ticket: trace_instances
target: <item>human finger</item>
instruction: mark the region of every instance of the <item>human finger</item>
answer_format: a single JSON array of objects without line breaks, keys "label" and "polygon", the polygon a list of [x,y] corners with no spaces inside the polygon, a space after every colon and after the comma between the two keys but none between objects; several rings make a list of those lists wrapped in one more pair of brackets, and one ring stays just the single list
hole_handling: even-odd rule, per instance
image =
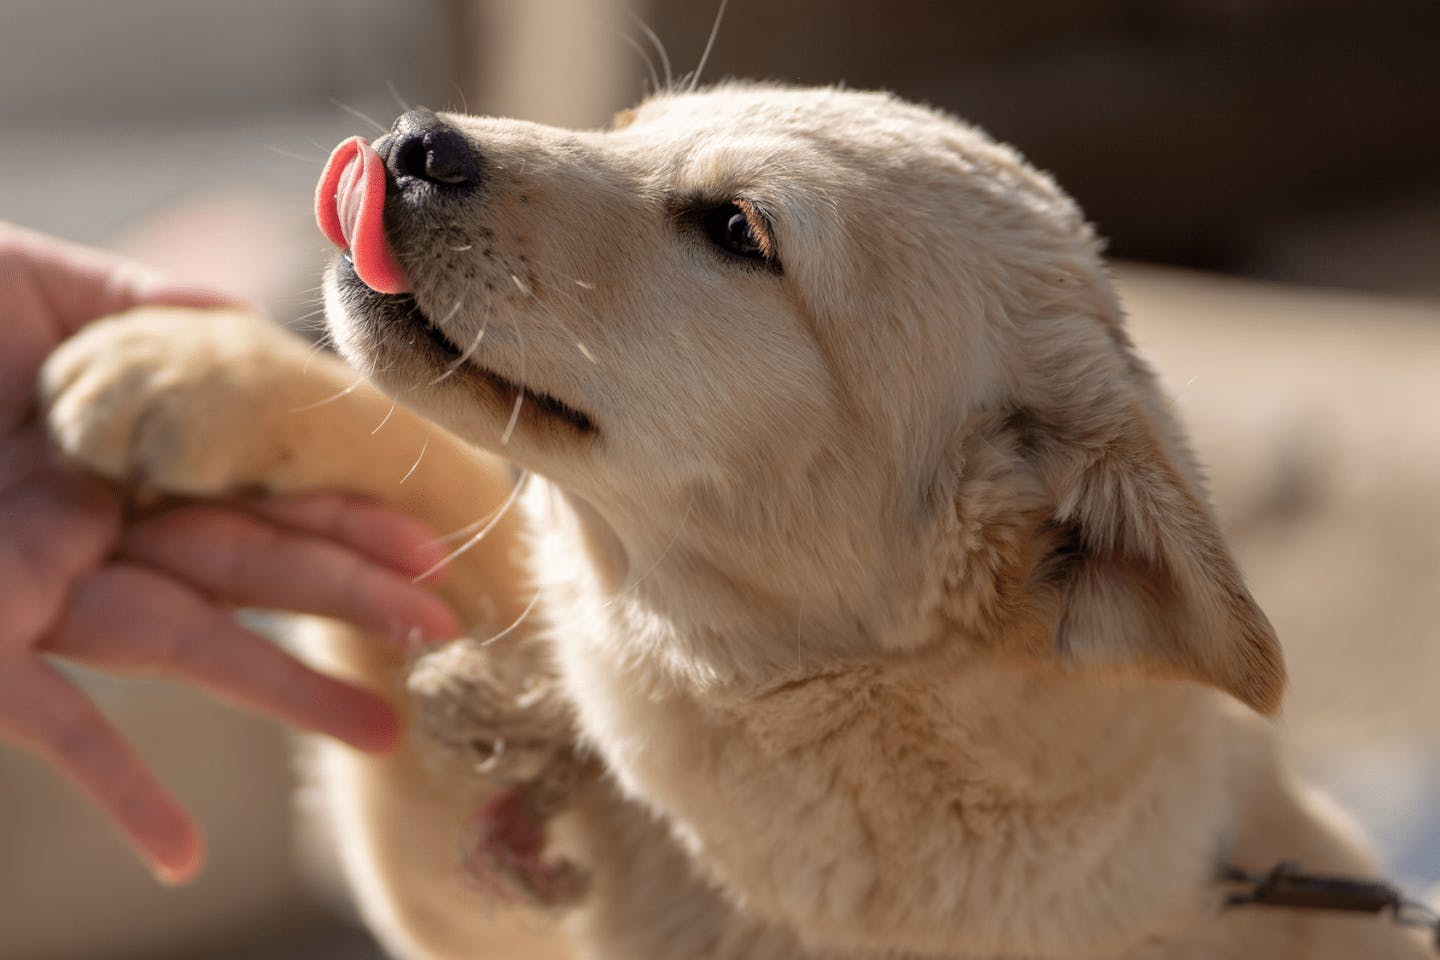
[{"label": "human finger", "polygon": [[268,641],[239,626],[232,617],[189,588],[157,572],[118,563],[98,571],[77,584],[58,623],[46,639],[45,649],[55,655],[125,674],[162,677],[196,684],[224,699],[300,729],[328,735],[366,751],[384,752],[399,743],[399,722],[393,710],[380,696],[313,670]]},{"label": "human finger", "polygon": [[318,493],[294,496],[256,498],[245,502],[246,509],[282,524],[346,546],[408,577],[415,577],[441,562],[449,550],[433,530],[421,522],[380,504],[336,493]]},{"label": "human finger", "polygon": [[126,556],[171,573],[228,603],[316,614],[345,620],[391,640],[444,640],[456,637],[462,629],[452,610],[434,594],[391,569],[363,557],[354,550],[319,537],[271,524],[232,508],[208,503],[170,509],[135,521],[123,535],[120,551]]},{"label": "human finger", "polygon": [[[7,488],[0,490],[0,586],[0,654],[27,651],[58,615],[68,586],[103,559],[118,536],[119,502],[97,481],[53,465],[41,464],[24,473],[16,472]],[[24,445],[22,436],[3,444],[3,450]]]},{"label": "human finger", "polygon": [[235,297],[210,289],[174,281],[135,261],[10,224],[0,222],[0,261],[14,266],[16,273],[11,279],[32,286],[41,296],[62,338],[94,319],[146,304],[203,307],[215,307],[240,304]]},{"label": "human finger", "polygon": [[64,775],[105,814],[165,883],[179,883],[197,873],[203,858],[203,844],[196,824],[123,738],[82,693],[39,657],[10,655],[0,665],[0,737],[32,751]]}]

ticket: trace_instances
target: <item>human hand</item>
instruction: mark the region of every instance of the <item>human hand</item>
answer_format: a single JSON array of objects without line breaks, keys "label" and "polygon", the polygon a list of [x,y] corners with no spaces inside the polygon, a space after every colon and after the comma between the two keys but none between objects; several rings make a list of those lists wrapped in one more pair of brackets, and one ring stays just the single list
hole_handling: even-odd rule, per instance
[{"label": "human hand", "polygon": [[56,461],[32,415],[35,373],[61,340],[92,320],[142,304],[221,306],[228,301],[217,294],[167,283],[129,262],[0,223],[0,598],[0,738],[32,751],[66,776],[104,812],[166,883],[193,877],[202,859],[202,842],[192,820],[88,699],[49,662],[53,656],[120,673],[161,676],[198,684],[217,695],[305,730],[328,734],[364,750],[383,751],[398,743],[399,725],[394,711],[375,694],[315,672],[233,621],[231,607],[244,605],[309,612],[345,619],[378,633],[436,639],[455,636],[461,627],[444,603],[409,580],[441,558],[443,550],[424,526],[381,507],[336,495],[171,506],[127,517],[119,490]]}]

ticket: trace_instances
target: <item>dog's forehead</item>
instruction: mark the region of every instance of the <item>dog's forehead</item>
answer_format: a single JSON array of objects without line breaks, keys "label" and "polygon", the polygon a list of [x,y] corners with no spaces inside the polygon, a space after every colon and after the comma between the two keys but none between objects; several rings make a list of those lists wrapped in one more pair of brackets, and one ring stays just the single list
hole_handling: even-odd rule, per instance
[{"label": "dog's forehead", "polygon": [[674,189],[703,193],[733,191],[785,206],[831,192],[844,193],[847,182],[867,179],[886,167],[897,146],[937,145],[937,131],[960,126],[949,119],[903,103],[886,94],[849,91],[836,88],[793,88],[764,84],[731,82],[697,91],[660,93],[622,116],[614,133],[649,172]]},{"label": "dog's forehead", "polygon": [[642,155],[668,169],[688,172],[696,181],[730,172],[732,179],[795,185],[804,182],[843,190],[847,179],[859,183],[879,178],[887,182],[886,198],[900,200],[896,188],[902,181],[927,190],[960,186],[1035,209],[1043,208],[1069,223],[1077,218],[1070,202],[1049,178],[1030,167],[1016,151],[989,138],[984,132],[946,113],[898,99],[889,93],[837,88],[797,88],[766,84],[729,82],[694,92],[661,92],[627,113],[617,133],[639,147]]},{"label": "dog's forehead", "polygon": [[887,94],[830,88],[792,88],[773,85],[731,82],[692,92],[662,93],[647,100],[630,112],[631,123],[636,132],[651,132],[662,135],[729,136],[751,135],[802,141],[826,140],[842,129],[848,142],[864,146],[866,128],[886,126],[894,133],[908,132],[920,138],[945,123],[938,115],[906,104]]}]

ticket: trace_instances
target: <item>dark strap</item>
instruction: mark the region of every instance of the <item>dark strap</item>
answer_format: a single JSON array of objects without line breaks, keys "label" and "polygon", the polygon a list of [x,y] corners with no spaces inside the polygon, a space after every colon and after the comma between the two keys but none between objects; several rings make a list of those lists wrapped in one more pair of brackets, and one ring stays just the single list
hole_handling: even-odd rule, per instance
[{"label": "dark strap", "polygon": [[1251,873],[1229,865],[1221,866],[1220,880],[1236,888],[1227,897],[1224,907],[1255,906],[1377,914],[1388,911],[1395,922],[1400,925],[1429,928],[1435,947],[1440,951],[1440,917],[1425,904],[1406,898],[1397,887],[1382,881],[1302,872],[1296,863],[1285,862],[1262,874]]}]

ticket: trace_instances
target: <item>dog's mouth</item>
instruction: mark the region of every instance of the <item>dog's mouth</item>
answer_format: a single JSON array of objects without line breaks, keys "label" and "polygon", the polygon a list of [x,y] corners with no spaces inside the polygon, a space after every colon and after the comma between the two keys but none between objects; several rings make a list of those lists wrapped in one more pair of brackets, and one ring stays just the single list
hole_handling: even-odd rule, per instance
[{"label": "dog's mouth", "polygon": [[550,424],[561,425],[582,436],[594,436],[600,432],[592,416],[550,393],[520,382],[485,366],[476,360],[474,347],[467,348],[457,344],[418,304],[413,294],[383,294],[369,287],[356,271],[355,259],[348,253],[342,253],[337,268],[337,278],[351,312],[372,327],[375,334],[394,345],[401,344],[422,355],[427,365],[439,371],[432,383],[456,377],[483,389],[491,401],[506,412],[509,425],[541,418]]},{"label": "dog's mouth", "polygon": [[508,411],[505,438],[519,422],[539,420],[565,426],[584,436],[598,433],[593,418],[553,395],[521,383],[475,361],[475,343],[468,350],[459,346],[418,306],[413,285],[391,244],[384,220],[389,177],[382,157],[363,138],[353,137],[336,147],[317,185],[315,204],[316,220],[322,231],[342,252],[337,274],[350,309],[372,326],[374,333],[393,345],[401,341],[423,353],[430,364],[443,370],[433,383],[456,375],[484,388],[487,398]]}]

